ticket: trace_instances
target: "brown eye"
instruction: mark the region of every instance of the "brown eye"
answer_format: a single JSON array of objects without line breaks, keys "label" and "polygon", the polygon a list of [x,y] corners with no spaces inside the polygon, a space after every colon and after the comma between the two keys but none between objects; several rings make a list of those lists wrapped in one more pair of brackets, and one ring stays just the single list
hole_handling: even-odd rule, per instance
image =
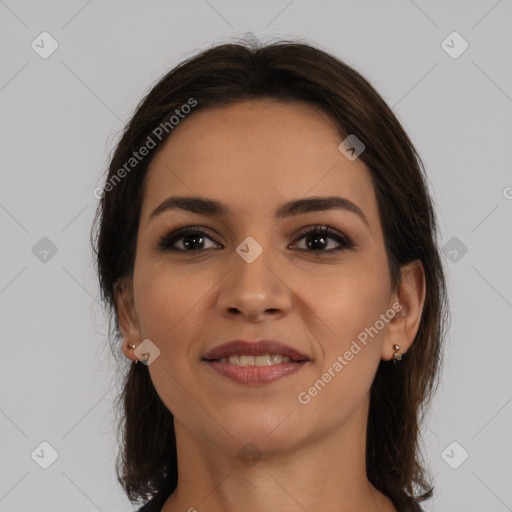
[{"label": "brown eye", "polygon": [[[299,249],[308,252],[317,252],[330,253],[355,247],[355,244],[346,236],[328,226],[316,226],[312,229],[309,229],[302,234],[296,241],[303,239],[307,242],[305,243],[306,249]],[[324,250],[329,244],[329,239],[337,241],[338,247],[327,249],[329,250]]]},{"label": "brown eye", "polygon": [[[216,248],[218,245],[202,230],[197,227],[190,226],[179,229],[161,238],[158,243],[158,250],[164,251],[187,252],[203,252],[204,247],[207,240],[214,242]],[[182,248],[176,247],[177,242],[181,242]]]},{"label": "brown eye", "polygon": [[[206,249],[223,248],[218,244],[199,226],[186,226],[161,237],[157,245],[157,251],[168,251],[186,253],[186,252],[193,253],[205,252]],[[300,251],[320,254],[325,253],[329,254],[335,252],[356,247],[349,237],[328,226],[316,226],[313,228],[308,228],[295,240],[294,244],[303,239],[305,240],[305,248],[299,248]],[[336,242],[335,247],[326,249],[333,240]],[[213,242],[213,246],[207,247],[207,241]]]}]

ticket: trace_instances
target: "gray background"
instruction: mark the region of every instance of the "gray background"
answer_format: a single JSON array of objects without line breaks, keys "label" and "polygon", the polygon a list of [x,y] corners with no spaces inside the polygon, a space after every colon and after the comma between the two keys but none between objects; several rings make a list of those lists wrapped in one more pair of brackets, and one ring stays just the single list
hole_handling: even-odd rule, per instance
[{"label": "gray background", "polygon": [[[317,44],[346,61],[367,77],[397,114],[425,162],[438,212],[449,282],[452,314],[442,383],[424,432],[424,446],[436,483],[436,498],[425,507],[430,511],[512,511],[511,458],[512,391],[511,360],[512,296],[512,179],[510,149],[512,138],[512,1],[322,1],[236,2],[232,0],[147,2],[93,1],[44,2],[0,0],[1,66],[0,70],[1,154],[0,214],[2,253],[0,296],[2,327],[0,422],[0,511],[129,511],[132,507],[115,479],[114,458],[117,449],[113,426],[114,363],[104,336],[105,328],[89,246],[89,232],[97,202],[92,191],[103,182],[101,177],[120,130],[152,83],[180,61],[206,47],[252,33],[262,41],[297,37]],[[33,41],[47,52],[51,41],[38,36],[45,30],[58,42],[58,49],[45,59],[30,47]],[[461,39],[446,37],[456,30],[470,46],[454,59],[462,47]],[[59,455],[46,470],[39,466],[52,461],[48,442]]]}]

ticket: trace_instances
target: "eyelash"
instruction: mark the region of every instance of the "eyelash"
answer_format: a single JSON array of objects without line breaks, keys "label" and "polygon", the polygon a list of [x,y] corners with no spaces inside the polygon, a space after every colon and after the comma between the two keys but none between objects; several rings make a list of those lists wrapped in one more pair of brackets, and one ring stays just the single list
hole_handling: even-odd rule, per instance
[{"label": "eyelash", "polygon": [[[185,253],[196,254],[207,251],[209,249],[188,250],[172,247],[176,241],[182,239],[184,235],[191,234],[196,234],[203,235],[210,240],[216,243],[206,232],[201,229],[201,226],[188,226],[178,229],[160,238],[157,244],[157,252],[163,252],[170,251],[178,253]],[[295,239],[294,244],[306,236],[311,234],[320,235],[324,235],[337,241],[341,246],[337,248],[328,250],[317,250],[299,249],[299,251],[321,254],[330,254],[347,249],[351,249],[356,247],[352,240],[348,237],[335,230],[329,226],[315,226],[312,228],[307,228]]]}]

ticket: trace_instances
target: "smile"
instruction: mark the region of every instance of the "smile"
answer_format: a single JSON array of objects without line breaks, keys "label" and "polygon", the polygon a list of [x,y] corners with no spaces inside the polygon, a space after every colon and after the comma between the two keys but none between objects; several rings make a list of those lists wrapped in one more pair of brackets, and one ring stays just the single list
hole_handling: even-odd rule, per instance
[{"label": "smile", "polygon": [[256,341],[234,340],[218,346],[203,354],[202,361],[215,371],[215,373],[238,383],[253,385],[266,384],[294,374],[300,370],[306,363],[311,362],[309,357],[292,347],[275,340],[262,340]]},{"label": "smile", "polygon": [[290,376],[298,372],[309,361],[294,361],[287,357],[277,355],[247,356],[242,355],[240,356],[235,355],[228,358],[224,357],[219,360],[202,360],[219,375],[241,384],[256,385],[271,383],[276,381],[282,378]]},{"label": "smile", "polygon": [[219,359],[219,362],[224,363],[228,363],[233,365],[242,366],[266,366],[279,364],[289,362],[292,360],[288,357],[275,354],[266,354],[257,356],[249,355],[232,355],[229,357],[223,357]]}]

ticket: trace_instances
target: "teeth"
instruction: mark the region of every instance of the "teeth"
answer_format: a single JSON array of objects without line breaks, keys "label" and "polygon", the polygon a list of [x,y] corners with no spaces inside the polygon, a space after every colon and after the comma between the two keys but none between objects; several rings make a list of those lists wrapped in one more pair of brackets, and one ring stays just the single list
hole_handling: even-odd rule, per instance
[{"label": "teeth", "polygon": [[[237,363],[241,366],[254,366],[255,364],[255,358],[256,357],[252,356],[241,355],[239,358],[239,363]],[[231,359],[230,357],[230,361],[231,363]],[[237,357],[236,355],[235,358]]]},{"label": "teeth", "polygon": [[279,355],[274,355],[266,354],[264,355],[255,356],[249,355],[233,355],[229,357],[224,357],[219,359],[219,362],[224,363],[228,363],[239,366],[264,366],[289,362],[292,360],[288,357]]},{"label": "teeth", "polygon": [[270,356],[271,355],[260,355],[254,357],[254,365],[257,366],[262,366],[271,365],[272,363]]}]

